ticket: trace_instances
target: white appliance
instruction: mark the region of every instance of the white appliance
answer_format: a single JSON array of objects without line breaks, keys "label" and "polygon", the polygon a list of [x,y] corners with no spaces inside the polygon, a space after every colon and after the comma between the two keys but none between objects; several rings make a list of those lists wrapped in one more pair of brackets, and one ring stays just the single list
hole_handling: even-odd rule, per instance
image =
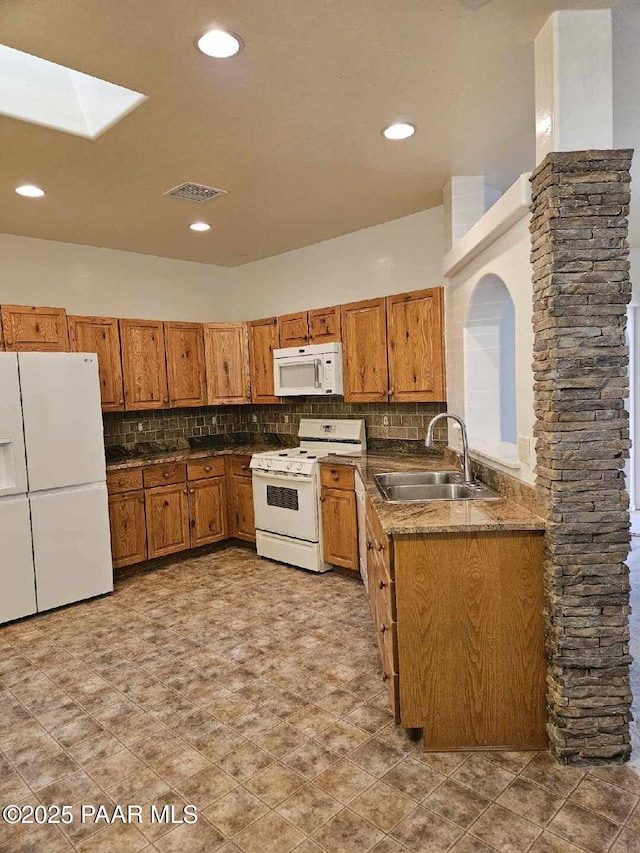
[{"label": "white appliance", "polygon": [[268,451],[253,455],[251,460],[257,551],[258,555],[316,572],[328,571],[333,567],[324,561],[321,532],[321,513],[318,458],[331,453],[346,455],[360,455],[366,448],[364,420],[301,419],[299,430],[300,447]]},{"label": "white appliance", "polygon": [[274,374],[275,394],[278,396],[343,395],[343,380],[342,343],[333,343],[278,349],[274,350]]},{"label": "white appliance", "polygon": [[0,623],[112,591],[113,583],[103,435],[97,358],[96,354],[65,353],[0,353]]}]

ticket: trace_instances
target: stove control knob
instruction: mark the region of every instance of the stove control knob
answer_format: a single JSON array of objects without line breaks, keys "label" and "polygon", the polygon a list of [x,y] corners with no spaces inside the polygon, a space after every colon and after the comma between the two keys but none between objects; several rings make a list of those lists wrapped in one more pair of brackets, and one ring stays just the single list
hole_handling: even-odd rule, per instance
[{"label": "stove control knob", "polygon": [[293,468],[293,464],[292,462],[288,462],[286,468],[288,469],[286,470],[291,470]]},{"label": "stove control knob", "polygon": [[266,460],[266,466],[269,468],[271,468],[273,463],[272,464],[272,460]]},{"label": "stove control knob", "polygon": [[302,471],[302,463],[298,462],[297,464],[296,462],[296,470],[298,471]]}]

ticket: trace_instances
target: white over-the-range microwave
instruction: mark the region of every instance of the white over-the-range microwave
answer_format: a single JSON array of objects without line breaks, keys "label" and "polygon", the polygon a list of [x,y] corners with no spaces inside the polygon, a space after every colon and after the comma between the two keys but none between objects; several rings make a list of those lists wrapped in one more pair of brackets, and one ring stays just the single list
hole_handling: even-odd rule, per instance
[{"label": "white over-the-range microwave", "polygon": [[274,388],[276,396],[343,395],[342,344],[338,342],[331,343],[298,347],[292,347],[274,350]]}]

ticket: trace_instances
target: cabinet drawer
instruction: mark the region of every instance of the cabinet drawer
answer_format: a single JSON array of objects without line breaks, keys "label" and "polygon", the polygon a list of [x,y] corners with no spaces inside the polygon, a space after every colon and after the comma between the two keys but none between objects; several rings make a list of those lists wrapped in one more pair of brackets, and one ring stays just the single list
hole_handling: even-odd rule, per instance
[{"label": "cabinet drawer", "polygon": [[187,477],[189,481],[204,479],[224,475],[225,471],[225,464],[223,455],[190,462],[187,464]]},{"label": "cabinet drawer", "polygon": [[132,491],[142,488],[143,483],[142,472],[142,468],[135,468],[137,469],[122,470],[107,472],[106,477],[107,486],[109,494],[114,494]]},{"label": "cabinet drawer", "polygon": [[321,485],[329,488],[355,490],[355,467],[348,465],[332,465],[324,464],[320,466],[321,481]]},{"label": "cabinet drawer", "polygon": [[149,467],[144,470],[144,484],[145,488],[151,488],[166,485],[177,484],[186,481],[186,467],[184,463],[166,463],[168,464],[156,465]]},{"label": "cabinet drawer", "polygon": [[249,478],[252,476],[250,466],[251,456],[247,455],[232,455],[230,463],[230,468],[232,476],[237,476]]}]

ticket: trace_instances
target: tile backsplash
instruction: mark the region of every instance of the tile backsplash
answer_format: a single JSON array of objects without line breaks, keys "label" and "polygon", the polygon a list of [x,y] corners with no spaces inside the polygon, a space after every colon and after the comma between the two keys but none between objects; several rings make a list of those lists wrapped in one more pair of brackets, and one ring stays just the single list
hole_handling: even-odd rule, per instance
[{"label": "tile backsplash", "polygon": [[[267,433],[285,436],[297,436],[300,418],[362,418],[366,420],[367,439],[424,440],[429,423],[435,414],[446,410],[445,403],[407,403],[351,404],[340,401],[309,397],[282,404],[206,407],[119,413],[103,413],[105,446],[120,445],[132,449],[136,444],[154,442],[173,442],[208,436],[229,436],[235,433],[258,435]],[[447,441],[447,426],[443,423],[436,427],[436,440],[443,443]]]}]

